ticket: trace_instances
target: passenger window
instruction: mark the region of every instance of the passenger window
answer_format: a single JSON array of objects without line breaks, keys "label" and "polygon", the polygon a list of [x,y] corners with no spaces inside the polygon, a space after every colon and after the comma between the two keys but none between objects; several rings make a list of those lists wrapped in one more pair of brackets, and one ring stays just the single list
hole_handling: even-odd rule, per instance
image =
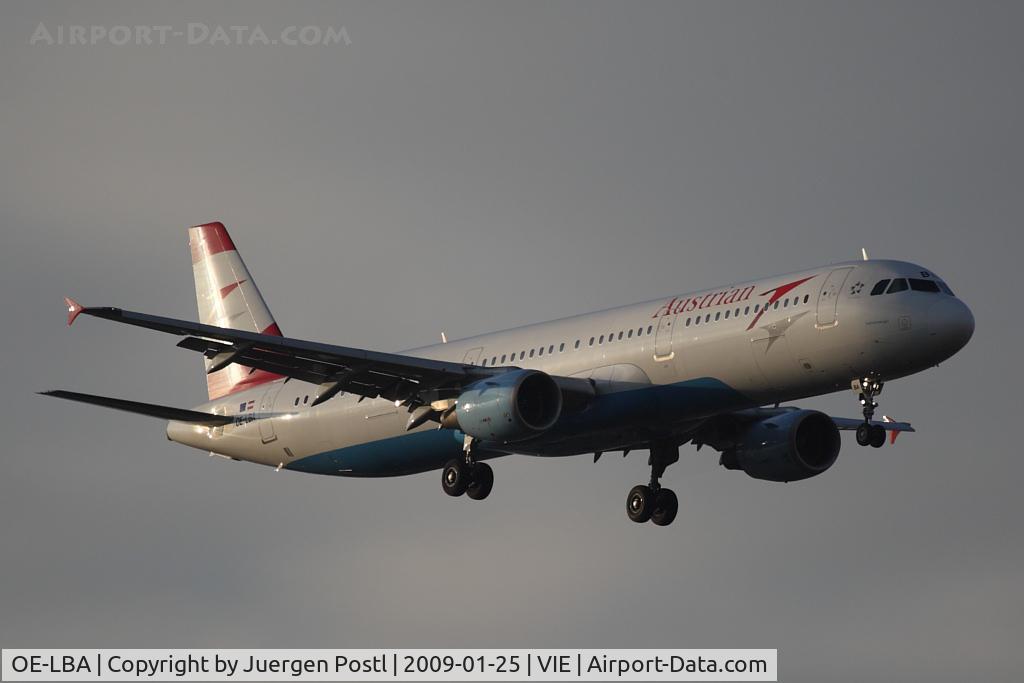
[{"label": "passenger window", "polygon": [[917,291],[933,293],[939,293],[940,291],[939,287],[934,280],[916,279],[911,278],[909,281],[910,287],[913,291]]},{"label": "passenger window", "polygon": [[581,342],[580,340],[576,340],[575,343],[574,347],[575,349],[579,349]]},{"label": "passenger window", "polygon": [[306,396],[304,396],[303,402],[304,404],[308,403],[308,400],[309,398],[307,394]]},{"label": "passenger window", "polygon": [[492,366],[496,365],[497,361],[497,357],[496,356],[491,358],[491,364]]},{"label": "passenger window", "polygon": [[734,312],[734,317],[738,317],[740,314],[740,309],[738,308],[736,308]]},{"label": "passenger window", "polygon": [[691,323],[691,318],[688,317],[685,322],[685,327],[689,327]]},{"label": "passenger window", "polygon": [[643,328],[642,327],[637,330],[637,337],[642,336],[643,332]]},{"label": "passenger window", "polygon": [[885,292],[886,288],[890,282],[890,279],[883,279],[876,283],[872,289],[870,293],[871,296],[875,296],[883,294]]},{"label": "passenger window", "polygon": [[694,324],[698,326],[701,322],[701,320],[700,316],[696,316]]},{"label": "passenger window", "polygon": [[598,342],[599,346],[600,345],[604,343],[604,335],[600,335]]},{"label": "passenger window", "polygon": [[704,321],[706,323],[710,322],[711,314],[709,313],[705,316]]},{"label": "passenger window", "polygon": [[592,337],[589,340],[589,346],[591,346],[592,347],[594,345],[595,339],[596,338]]},{"label": "passenger window", "polygon": [[548,352],[550,356],[554,351],[554,345],[549,345]]},{"label": "passenger window", "polygon": [[887,291],[888,294],[904,291],[908,289],[908,285],[906,279],[900,278],[893,280]]},{"label": "passenger window", "polygon": [[621,330],[618,334],[618,340],[622,340],[624,332],[622,331]]},{"label": "passenger window", "polygon": [[504,354],[502,354],[501,359],[501,363],[505,363],[506,359],[506,355]]},{"label": "passenger window", "polygon": [[482,367],[487,367],[488,361],[485,357],[482,362]]},{"label": "passenger window", "polygon": [[651,334],[653,330],[653,326],[648,326],[647,331],[646,329],[646,334],[649,335]]},{"label": "passenger window", "polygon": [[627,338],[632,338],[633,336],[633,330],[631,329],[628,331]]},{"label": "passenger window", "polygon": [[717,312],[715,315],[715,320],[716,322],[720,320],[721,316],[721,312]]},{"label": "passenger window", "polygon": [[299,398],[297,395],[294,401],[294,405],[297,406],[299,403]]},{"label": "passenger window", "polygon": [[725,312],[725,319],[728,319],[730,316],[730,312],[731,311],[727,310]]},{"label": "passenger window", "polygon": [[535,354],[535,350],[534,349],[530,349],[529,353],[529,357],[532,358],[533,358]]},{"label": "passenger window", "polygon": [[787,308],[790,302],[790,299],[788,298],[783,301],[783,308]]},{"label": "passenger window", "polygon": [[758,313],[760,309],[760,305],[758,304],[756,304],[754,308],[754,313]]},{"label": "passenger window", "polygon": [[543,346],[539,348],[538,352],[538,356],[542,356],[543,355],[545,350]]},{"label": "passenger window", "polygon": [[522,360],[525,358],[525,351],[521,351],[519,354],[519,359]]},{"label": "passenger window", "polygon": [[750,309],[749,305],[744,308],[744,316],[749,315],[750,311]]}]

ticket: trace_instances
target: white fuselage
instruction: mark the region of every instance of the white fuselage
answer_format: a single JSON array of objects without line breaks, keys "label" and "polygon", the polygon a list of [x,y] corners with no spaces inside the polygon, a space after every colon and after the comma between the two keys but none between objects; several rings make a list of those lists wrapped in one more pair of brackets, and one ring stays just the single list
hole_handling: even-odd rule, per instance
[{"label": "white fuselage", "polygon": [[[974,324],[969,311],[935,275],[911,263],[878,260],[839,263],[802,272],[641,303],[405,351],[408,355],[480,365],[536,369],[554,375],[592,379],[599,400],[618,401],[598,429],[576,434],[568,427],[558,440],[510,446],[505,452],[563,455],[616,448],[640,420],[648,430],[660,425],[677,434],[720,412],[827,393],[849,387],[851,379],[869,375],[891,380],[931,367],[956,352],[968,339]],[[303,382],[279,380],[205,403],[197,410],[237,416],[235,424],[213,428],[170,422],[167,434],[172,440],[236,459],[325,473],[379,476],[426,470],[461,447],[461,434],[406,442],[410,435],[438,430],[433,422],[406,432],[409,412],[389,401],[343,394],[311,408],[318,387]],[[350,449],[381,461],[380,468],[319,465],[314,471],[298,464],[306,457],[337,453],[341,463]],[[943,285],[940,292],[914,290],[872,295],[871,291],[881,279],[923,278]],[[660,395],[644,391],[674,385],[693,396],[663,412]],[[399,466],[406,447],[440,450],[435,457],[421,454],[417,466]],[[366,450],[380,443],[389,452]]]}]

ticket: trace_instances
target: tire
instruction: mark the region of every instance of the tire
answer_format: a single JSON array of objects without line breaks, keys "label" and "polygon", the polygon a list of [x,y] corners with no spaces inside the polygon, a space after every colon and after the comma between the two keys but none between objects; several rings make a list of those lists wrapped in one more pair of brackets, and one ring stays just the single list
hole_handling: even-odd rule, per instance
[{"label": "tire", "polygon": [[872,425],[865,423],[861,423],[856,430],[856,441],[861,446],[867,446],[871,443]]},{"label": "tire", "polygon": [[627,498],[627,515],[633,522],[642,523],[648,521],[651,517],[654,510],[654,495],[651,489],[645,485],[638,485],[631,489]]},{"label": "tire", "polygon": [[667,526],[671,524],[676,517],[678,510],[678,500],[676,494],[670,489],[661,488],[655,496],[655,508],[651,516],[651,520],[655,525],[662,526]]},{"label": "tire", "polygon": [[444,492],[450,496],[457,497],[465,493],[470,481],[469,470],[464,461],[458,459],[454,459],[446,463],[442,471],[442,487]]},{"label": "tire", "polygon": [[491,467],[484,463],[475,463],[470,472],[471,481],[466,489],[466,493],[468,497],[474,500],[482,500],[488,497],[493,487],[493,471]]},{"label": "tire", "polygon": [[886,438],[886,431],[881,425],[871,425],[870,441],[870,445],[875,448],[880,448],[885,444]]}]

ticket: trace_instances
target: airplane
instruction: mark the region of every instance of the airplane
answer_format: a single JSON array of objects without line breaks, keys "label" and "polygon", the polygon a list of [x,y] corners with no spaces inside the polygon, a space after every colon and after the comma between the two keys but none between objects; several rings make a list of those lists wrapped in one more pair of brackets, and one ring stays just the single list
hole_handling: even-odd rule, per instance
[{"label": "airplane", "polygon": [[[951,357],[967,344],[974,331],[973,313],[933,271],[905,261],[866,259],[835,263],[795,273],[713,288],[453,341],[392,353],[285,338],[222,222],[211,222],[188,229],[200,323],[106,307],[86,307],[66,298],[68,326],[82,314],[179,336],[178,346],[204,355],[208,401],[190,410],[62,390],[40,393],[167,420],[168,439],[216,455],[298,472],[351,477],[389,477],[441,469],[442,490],[450,496],[486,499],[493,487],[493,470],[485,461],[512,454],[553,457],[620,452],[649,450],[650,480],[629,490],[625,511],[632,522],[669,526],[678,514],[678,496],[660,480],[686,443],[719,451],[721,465],[761,480],[787,483],[819,476],[837,462],[841,431],[854,431],[858,445],[877,447],[914,427],[889,417],[873,420],[884,383],[918,373]],[[848,389],[858,394],[863,418],[840,418],[783,403]]]}]

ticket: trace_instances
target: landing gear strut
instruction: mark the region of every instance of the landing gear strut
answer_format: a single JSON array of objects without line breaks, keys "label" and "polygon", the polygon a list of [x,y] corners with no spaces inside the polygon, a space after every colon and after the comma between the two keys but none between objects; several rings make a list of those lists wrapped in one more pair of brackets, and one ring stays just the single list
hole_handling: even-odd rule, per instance
[{"label": "landing gear strut", "polygon": [[672,490],[661,487],[659,480],[669,465],[679,460],[678,445],[673,441],[657,441],[650,444],[650,455],[651,477],[649,485],[639,485],[632,488],[627,497],[627,515],[633,521],[639,523],[650,521],[659,526],[666,526],[674,522],[678,509],[678,499]]},{"label": "landing gear strut", "polygon": [[878,404],[874,399],[880,394],[884,385],[881,380],[871,377],[865,377],[852,382],[853,391],[859,391],[859,399],[863,408],[864,422],[856,429],[856,440],[859,445],[878,448],[885,444],[885,430],[882,426],[870,423]]},{"label": "landing gear strut", "polygon": [[466,436],[463,458],[455,458],[446,463],[442,471],[442,488],[447,495],[458,497],[465,493],[470,498],[476,500],[483,500],[489,495],[493,486],[493,470],[489,465],[475,461],[476,442],[472,437]]}]

